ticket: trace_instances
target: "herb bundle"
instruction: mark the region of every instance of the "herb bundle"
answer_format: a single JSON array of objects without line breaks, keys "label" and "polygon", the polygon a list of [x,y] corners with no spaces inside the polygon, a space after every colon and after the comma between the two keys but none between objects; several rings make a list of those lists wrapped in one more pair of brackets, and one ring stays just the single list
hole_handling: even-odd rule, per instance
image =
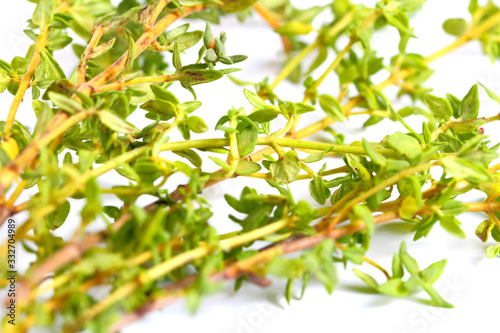
[{"label": "herb bundle", "polygon": [[[500,119],[500,115],[481,118],[477,84],[464,96],[434,96],[426,82],[433,72],[430,63],[467,43],[477,40],[492,61],[500,57],[500,8],[490,1],[482,7],[477,0],[470,1],[468,19],[449,18],[442,27],[457,40],[428,56],[406,52],[407,45],[414,36],[409,18],[426,0],[381,0],[372,8],[342,0],[335,0],[329,5],[297,10],[288,0],[166,0],[146,1],[124,0],[114,7],[109,0],[29,0],[37,5],[25,33],[34,41],[26,56],[0,62],[0,91],[14,95],[6,120],[1,122],[0,169],[0,224],[24,210],[30,215],[17,229],[15,237],[36,259],[18,281],[16,326],[4,319],[2,332],[23,332],[32,327],[51,327],[58,331],[115,332],[145,314],[186,296],[188,307],[195,311],[203,296],[220,289],[221,282],[233,280],[237,290],[244,282],[267,286],[270,275],[288,280],[285,295],[290,300],[293,282],[301,279],[304,291],[311,278],[322,282],[330,294],[336,285],[336,263],[373,265],[385,275],[386,281],[378,280],[358,269],[353,272],[370,287],[381,294],[402,297],[419,288],[426,291],[434,306],[453,307],[432,287],[445,268],[446,259],[421,269],[404,244],[395,252],[391,273],[365,255],[377,225],[395,220],[410,225],[415,240],[426,237],[437,223],[455,237],[466,237],[456,216],[466,212],[484,212],[488,217],[475,231],[483,243],[491,237],[499,244],[487,247],[486,256],[495,257],[500,251],[500,193],[496,143],[488,141],[480,126]],[[252,12],[262,16],[281,39],[287,60],[275,81],[243,82],[232,76],[247,56],[231,53],[231,33],[214,34],[220,16],[236,15],[242,23]],[[210,138],[200,139],[197,134],[210,131],[203,118],[202,101],[196,100],[196,84],[220,85],[224,76],[244,87],[241,96],[252,104],[252,111],[235,106],[220,118]],[[238,198],[225,194],[231,220],[239,226],[235,232],[220,234],[204,189],[238,177],[249,177],[270,186],[267,194],[246,186]],[[362,126],[370,132],[382,121],[401,123],[407,131],[390,133],[380,142],[345,142],[341,122],[356,121],[357,115],[370,115]],[[386,28],[399,31],[398,52],[389,59],[379,57],[371,45],[372,36]],[[64,224],[78,222],[67,218],[73,204],[83,202],[76,233],[67,241],[52,232]],[[73,74],[63,72],[53,52],[71,46],[80,60]],[[286,79],[304,87],[303,99],[282,100],[275,88]],[[29,91],[37,121],[31,130],[15,114]],[[408,106],[395,111],[384,89],[391,86],[398,87],[398,97],[410,96]],[[307,183],[310,200],[296,200],[288,185],[293,182]],[[205,31],[191,31],[189,24],[170,26],[185,19],[207,20]],[[462,202],[460,195],[476,189],[486,194],[483,202]],[[301,126],[301,115],[310,112],[324,113],[325,118],[308,126]],[[181,173],[189,180],[172,192],[166,190],[166,182]],[[180,100],[169,87],[179,84],[192,93],[192,100]],[[336,76],[340,93],[333,97],[323,83],[328,76]],[[100,285],[112,287],[106,298],[96,299],[89,290]],[[142,129],[126,119],[134,112],[150,120]],[[330,13],[331,20],[315,30],[311,24],[316,15]],[[127,181],[110,186],[101,180],[113,172]],[[2,271],[8,271],[7,244],[2,244]],[[105,225],[99,233],[87,230],[96,219]],[[329,137],[318,142],[306,139],[323,130]],[[142,195],[156,198],[146,207],[137,203]],[[331,158],[342,159],[343,167],[327,168]],[[86,46],[74,43],[70,32],[89,41]],[[420,116],[419,128],[409,125],[408,116]],[[483,85],[489,97],[500,104],[500,96]],[[180,132],[184,141],[168,140],[173,132]],[[374,83],[373,76],[386,73],[387,80]],[[198,54],[197,61],[186,63],[187,53]],[[110,206],[104,197],[112,196],[121,203]],[[18,202],[25,192],[34,193],[27,202]],[[212,162],[221,168],[217,172],[206,171]],[[299,251],[293,260],[284,255]],[[312,44],[304,41],[314,34]],[[314,54],[312,63],[303,61]],[[441,170],[438,178],[431,170]],[[276,132],[273,124],[282,124]]]}]

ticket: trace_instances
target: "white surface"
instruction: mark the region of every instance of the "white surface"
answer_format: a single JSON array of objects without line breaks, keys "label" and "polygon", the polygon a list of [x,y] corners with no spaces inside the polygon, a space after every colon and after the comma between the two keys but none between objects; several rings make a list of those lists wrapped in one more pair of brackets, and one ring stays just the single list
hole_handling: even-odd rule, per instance
[{"label": "white surface", "polygon": [[[464,214],[459,217],[468,236],[466,240],[455,239],[436,226],[428,237],[415,243],[411,242],[412,236],[396,225],[378,227],[367,255],[389,269],[393,252],[397,252],[401,240],[406,240],[409,252],[424,266],[444,258],[449,260],[443,276],[436,284],[436,289],[457,308],[450,310],[429,307],[416,300],[429,298],[425,293],[416,294],[412,299],[400,300],[366,292],[365,285],[351,272],[352,264],[345,270],[338,264],[339,284],[331,297],[317,281],[310,284],[302,301],[293,301],[289,307],[282,297],[285,283],[279,282],[264,290],[248,284],[237,294],[232,292],[232,284],[217,294],[206,298],[195,317],[186,313],[183,301],[150,315],[122,331],[127,333],[150,332],[268,333],[279,331],[301,332],[313,330],[323,332],[349,328],[355,332],[372,330],[376,332],[401,333],[481,330],[498,331],[498,279],[500,272],[499,259],[486,259],[484,253],[487,244],[482,244],[474,235],[475,227],[485,218],[479,214]],[[278,36],[269,33],[269,27],[259,18],[253,17],[243,27],[233,18],[223,19],[221,26],[213,26],[214,33],[224,30],[228,35],[227,49],[229,54],[247,54],[250,58],[241,65],[243,71],[234,75],[241,80],[260,80],[265,74],[273,79],[279,71],[282,59],[281,46]],[[481,51],[478,43],[473,42],[431,65],[437,71],[428,83],[437,95],[452,93],[461,98],[476,81],[480,81],[495,91],[500,92],[500,68],[498,64],[491,64]],[[423,11],[417,14],[412,23],[419,38],[410,41],[409,50],[428,55],[454,39],[442,32],[441,24],[448,17],[468,17],[466,1],[429,0]],[[0,58],[9,62],[13,56],[25,54],[30,43],[22,31],[35,6],[27,1],[3,1],[0,13]],[[197,114],[208,120],[207,124],[213,129],[217,120],[231,107],[250,107],[242,93],[242,89],[223,79],[216,83],[196,87],[198,98],[205,103]],[[238,196],[244,185],[250,184],[263,192],[273,192],[265,183],[240,179],[208,189],[205,194],[213,204],[215,214],[211,221],[221,233],[234,230],[237,226],[226,218],[229,210],[222,197],[223,192]],[[381,140],[386,134],[403,129],[398,124],[385,121],[377,132],[370,128],[366,134],[360,131],[361,118],[358,122],[353,119],[353,124],[336,124],[334,129],[347,135],[347,142],[357,139],[362,135],[373,141]],[[383,56],[395,54],[399,35],[393,28],[374,36],[373,45]],[[77,59],[69,48],[54,54],[68,76],[74,70]],[[283,98],[300,101],[302,90],[284,82],[276,91]],[[498,105],[488,100],[486,94],[481,92],[481,116],[491,116],[499,113]],[[29,94],[17,115],[23,123],[35,120]],[[70,219],[57,233],[69,234],[79,220],[79,211],[72,209]],[[0,97],[1,120],[5,117],[13,96],[5,92]],[[334,93],[338,90],[335,76],[331,76],[320,88],[320,92]],[[494,130],[496,123],[485,126],[486,134],[492,135],[493,142],[499,142],[500,134]],[[384,276],[364,264],[361,269],[372,274],[381,282]],[[181,99],[191,100],[190,94],[177,86],[175,92]],[[293,186],[298,198],[304,197],[304,182]],[[322,117],[319,111],[315,116],[304,117],[302,126]],[[30,258],[23,256],[18,259],[25,268]],[[203,24],[197,22],[192,25],[193,29],[203,29]],[[1,228],[0,239],[4,239],[5,228]],[[329,168],[340,161],[330,160]],[[259,51],[264,45],[267,49],[266,54]],[[171,140],[178,140],[181,136],[173,136]],[[175,188],[175,184],[169,182],[169,188]],[[404,98],[400,104],[409,103]],[[189,52],[193,58],[194,50]]]}]

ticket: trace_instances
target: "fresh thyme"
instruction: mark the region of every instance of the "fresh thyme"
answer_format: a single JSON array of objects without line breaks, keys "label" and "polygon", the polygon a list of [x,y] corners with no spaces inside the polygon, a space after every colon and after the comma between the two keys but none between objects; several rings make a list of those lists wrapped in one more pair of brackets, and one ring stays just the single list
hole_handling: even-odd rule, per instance
[{"label": "fresh thyme", "polygon": [[[27,220],[17,224],[16,240],[37,257],[28,270],[18,276],[16,327],[3,320],[2,332],[24,332],[33,327],[51,327],[59,331],[116,332],[143,314],[185,297],[190,310],[196,310],[203,296],[219,289],[222,281],[234,280],[236,290],[244,283],[268,285],[267,275],[287,279],[285,294],[290,302],[293,281],[302,279],[303,293],[311,278],[322,282],[330,294],[336,285],[336,263],[359,265],[366,263],[378,268],[385,278],[375,278],[356,268],[354,273],[380,294],[402,297],[419,288],[425,290],[434,306],[453,307],[432,288],[446,266],[444,259],[422,269],[403,243],[396,251],[391,269],[386,269],[365,255],[377,225],[395,220],[410,225],[415,240],[426,237],[437,223],[455,237],[466,237],[457,216],[465,212],[483,212],[488,218],[477,227],[476,234],[483,243],[491,238],[498,244],[487,247],[486,255],[491,258],[500,253],[500,164],[496,164],[498,143],[490,142],[480,127],[500,119],[500,115],[485,118],[480,111],[479,88],[500,104],[500,96],[478,83],[464,96],[435,96],[425,82],[432,74],[431,62],[472,41],[480,42],[484,52],[493,62],[500,57],[500,8],[490,1],[482,7],[477,0],[470,1],[468,18],[450,18],[443,23],[444,31],[457,37],[454,42],[427,56],[405,51],[414,36],[410,17],[426,0],[381,0],[372,8],[341,0],[326,5],[297,10],[288,0],[166,0],[146,1],[124,0],[116,7],[108,0],[29,0],[37,5],[25,33],[34,41],[26,56],[0,62],[0,91],[13,94],[13,101],[0,126],[0,225],[19,212],[29,212]],[[236,15],[243,23],[248,15],[259,14],[280,37],[287,60],[275,81],[242,82],[232,75],[247,56],[231,53],[231,40],[238,37],[214,28],[220,16]],[[254,106],[250,111],[237,105],[221,117],[214,129],[209,129],[203,118],[203,101],[196,100],[196,84],[221,85],[223,76],[244,87],[240,95]],[[233,233],[220,234],[203,190],[220,182],[230,182],[237,177],[251,177],[270,188],[266,194],[245,186],[238,198],[225,194],[229,210],[239,213],[228,217],[239,226]],[[390,133],[380,142],[345,142],[341,122],[356,121],[358,115],[370,115],[362,126],[370,130],[383,121],[400,122],[406,131]],[[372,36],[385,28],[399,31],[398,52],[389,59],[379,57],[371,45]],[[84,202],[77,231],[69,242],[54,235],[53,230],[76,221],[67,219],[73,202]],[[53,52],[71,46],[79,59],[73,73],[64,73]],[[16,114],[27,93],[31,93],[37,126],[29,129]],[[286,79],[305,87],[303,96],[294,100],[282,100],[275,88]],[[383,89],[396,85],[399,96],[410,96],[412,103],[396,111]],[[287,184],[301,181],[310,193],[310,200],[295,200]],[[163,185],[176,173],[184,174],[190,181],[170,193]],[[207,21],[205,31],[191,31],[188,23],[171,28],[172,24],[187,18]],[[99,180],[114,170],[129,184],[107,187]],[[484,193],[484,202],[462,202],[460,195],[475,189]],[[300,122],[303,113],[324,113],[324,119],[305,127]],[[332,75],[338,79],[340,94],[333,97],[322,82]],[[88,290],[103,285],[112,287],[108,297],[97,301]],[[192,100],[180,100],[169,88],[178,84],[192,93]],[[133,113],[142,114],[150,123],[142,129],[127,119]],[[331,13],[331,20],[315,30],[312,20],[321,13]],[[107,224],[98,234],[87,231],[87,226],[98,219]],[[322,130],[332,135],[329,140],[313,141],[309,136]],[[142,208],[137,202],[142,195],[153,196],[156,201]],[[421,117],[421,127],[410,126],[404,118],[413,115]],[[204,165],[210,158],[221,170],[209,173]],[[18,200],[31,187],[38,189],[25,203]],[[198,53],[197,62],[187,64],[183,53]],[[68,35],[71,31],[89,42],[80,46]],[[114,195],[122,204],[110,206],[103,195]],[[344,166],[328,168],[330,158],[342,159]],[[169,141],[169,132],[180,132],[183,141]],[[387,80],[374,83],[374,74],[386,73]],[[3,246],[1,265],[7,264],[7,242]],[[196,134],[213,131],[211,139],[200,139]],[[278,120],[284,125],[273,133],[270,125]],[[431,169],[442,169],[441,178],[434,178]],[[312,44],[304,42],[303,35],[314,35]],[[301,252],[293,260],[282,255],[294,252]],[[264,241],[268,244],[257,249],[255,241]],[[314,54],[314,60],[306,66],[305,58]],[[325,161],[319,170],[312,162]]]}]

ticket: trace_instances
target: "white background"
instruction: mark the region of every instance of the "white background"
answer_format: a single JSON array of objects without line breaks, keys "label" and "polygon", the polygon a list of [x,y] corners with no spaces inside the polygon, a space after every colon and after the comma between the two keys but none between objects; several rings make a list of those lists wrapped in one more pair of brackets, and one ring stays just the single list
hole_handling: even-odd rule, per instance
[{"label": "white background", "polygon": [[[301,332],[311,330],[322,332],[348,328],[355,332],[372,330],[393,333],[425,332],[498,330],[499,259],[487,259],[484,254],[485,247],[494,243],[483,244],[474,235],[475,227],[486,218],[480,214],[464,214],[459,217],[468,236],[466,240],[455,239],[436,226],[428,237],[413,244],[411,234],[399,223],[378,227],[367,255],[389,269],[393,253],[398,250],[401,240],[406,240],[410,254],[417,258],[422,267],[447,257],[448,264],[442,277],[435,285],[439,293],[456,307],[452,310],[429,307],[421,302],[428,297],[424,292],[402,300],[371,293],[353,274],[350,266],[345,270],[338,264],[339,284],[332,295],[328,295],[322,285],[315,281],[310,284],[302,301],[294,301],[288,306],[282,296],[284,285],[280,280],[265,290],[249,284],[237,293],[232,292],[232,283],[216,295],[205,298],[197,314],[193,316],[187,314],[183,302],[149,315],[139,322],[128,327],[124,332],[191,332],[264,333],[280,331]],[[283,56],[279,39],[261,18],[253,16],[242,26],[232,17],[222,19],[221,26],[213,26],[214,34],[225,30],[228,35],[227,54],[247,54],[250,58],[239,66],[244,70],[235,75],[238,79],[259,81],[265,76],[274,79],[279,72]],[[491,63],[482,53],[478,42],[473,42],[430,65],[437,71],[428,83],[436,95],[441,96],[448,92],[462,98],[473,84],[480,81],[500,94],[500,65]],[[442,22],[449,17],[468,17],[467,8],[468,0],[429,0],[422,11],[416,14],[412,22],[418,39],[411,39],[408,50],[426,55],[453,41],[441,28]],[[13,56],[26,54],[31,41],[22,33],[35,5],[25,1],[4,1],[0,6],[0,59],[10,62]],[[197,114],[205,119],[211,130],[222,115],[232,106],[250,108],[242,93],[242,88],[222,79],[213,84],[195,87],[199,98],[204,104]],[[211,221],[221,233],[236,230],[237,226],[227,219],[228,212],[232,213],[222,197],[225,192],[237,196],[244,185],[251,185],[263,192],[273,192],[264,182],[239,179],[208,189],[204,195],[211,200],[215,214]],[[350,124],[334,124],[335,131],[347,134],[347,143],[365,136],[372,141],[380,141],[385,135],[404,129],[399,124],[385,121],[375,130],[361,131],[362,119],[353,118]],[[377,34],[373,40],[373,45],[383,57],[397,53],[398,33],[392,28]],[[54,54],[69,77],[79,60],[69,48]],[[275,90],[281,97],[296,102],[302,99],[302,89],[284,82]],[[17,116],[21,122],[34,125],[35,117],[31,107],[31,98],[29,92]],[[66,238],[79,223],[79,212],[74,204],[70,217],[58,233]],[[481,91],[481,116],[494,116],[500,111],[499,106],[489,100],[485,93]],[[332,75],[320,88],[321,93],[337,94],[338,90],[337,79]],[[5,91],[0,97],[0,118],[4,120],[13,97]],[[500,138],[497,123],[484,126],[495,144]],[[298,183],[292,186],[297,198],[307,198],[306,183]],[[360,269],[370,273],[382,283],[384,278],[381,273],[364,264]],[[182,101],[192,100],[190,94],[176,85],[175,92]],[[304,117],[299,127],[320,119],[321,111],[316,115]],[[26,267],[33,258],[23,255],[18,259],[20,268]],[[144,126],[143,116],[138,112],[130,120]],[[479,200],[483,195],[475,192],[463,200]],[[186,62],[195,57],[195,48],[182,58]],[[179,177],[176,183],[168,181],[167,187],[173,189],[184,180]],[[395,103],[396,108],[409,104],[409,100],[403,99]],[[104,185],[124,180],[106,177]],[[211,132],[198,137],[219,137],[220,133]],[[328,19],[328,10],[320,17],[314,24],[320,24],[322,19]],[[191,29],[203,29],[203,23],[194,22]],[[329,168],[339,165],[339,160],[328,160]],[[298,5],[311,5],[313,1],[294,1]],[[0,231],[0,239],[5,240],[5,225]],[[314,137],[319,140],[328,138],[324,133]],[[386,77],[385,73],[377,77],[377,83]],[[142,203],[149,203],[152,198],[141,198]],[[20,223],[26,216],[20,215],[15,219]],[[177,135],[172,135],[172,141],[182,139]],[[112,203],[119,203],[111,198],[107,198]],[[389,96],[396,91],[388,89]],[[313,76],[318,77],[321,67]],[[326,4],[326,0],[313,3]],[[297,295],[301,286],[297,283]],[[215,165],[206,165],[215,170]]]}]

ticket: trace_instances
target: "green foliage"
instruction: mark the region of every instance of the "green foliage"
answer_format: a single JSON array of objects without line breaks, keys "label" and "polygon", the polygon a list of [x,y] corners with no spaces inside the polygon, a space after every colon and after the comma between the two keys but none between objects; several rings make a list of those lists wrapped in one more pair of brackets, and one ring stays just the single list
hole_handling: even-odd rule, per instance
[{"label": "green foliage", "polygon": [[[445,21],[442,29],[458,39],[429,57],[406,51],[416,34],[410,17],[423,6],[424,0],[381,0],[372,8],[342,0],[319,6],[296,8],[289,0],[233,0],[121,1],[115,6],[109,0],[33,0],[34,13],[24,32],[32,43],[26,55],[0,61],[0,93],[15,95],[11,110],[0,123],[0,191],[5,197],[0,206],[2,217],[24,211],[30,218],[18,228],[17,238],[34,258],[28,270],[20,273],[25,293],[19,303],[19,327],[36,330],[47,326],[56,331],[109,332],[111,325],[129,321],[184,294],[189,311],[196,311],[203,297],[220,289],[224,280],[235,279],[235,290],[245,283],[268,285],[267,274],[286,280],[285,297],[291,302],[295,280],[302,280],[301,298],[310,281],[320,281],[331,294],[337,283],[336,267],[371,263],[387,276],[385,283],[355,268],[354,273],[377,293],[402,298],[424,289],[434,306],[451,307],[432,287],[444,270],[447,260],[440,260],[423,269],[407,251],[405,242],[393,257],[390,273],[367,257],[376,225],[394,220],[408,225],[415,241],[427,236],[436,225],[455,237],[466,238],[459,216],[468,211],[482,211],[488,216],[474,231],[480,242],[500,242],[500,167],[493,164],[499,146],[484,134],[483,125],[500,120],[500,115],[486,115],[477,83],[462,97],[433,95],[426,83],[435,70],[429,63],[470,40],[479,40],[485,54],[493,61],[500,57],[500,9],[492,2],[484,6],[472,0],[469,7],[472,18],[453,18]],[[279,76],[271,82],[272,72],[261,73],[265,78],[256,82],[243,81],[247,56],[231,53],[232,41],[242,36],[219,31],[220,16],[235,16],[242,24],[249,15],[261,12],[270,23],[269,32],[283,42],[286,61]],[[197,99],[194,86],[210,84],[212,97],[223,102],[227,96],[225,75],[242,88],[241,104],[227,110],[211,109]],[[381,142],[351,141],[343,122],[355,122],[362,115],[369,115],[359,127],[362,134],[378,130],[380,121],[397,122],[399,132],[386,125]],[[238,198],[223,192],[227,205],[214,204],[213,198],[224,186],[211,193],[203,190],[224,181],[239,187],[237,177],[251,178],[259,190],[244,186]],[[399,34],[390,57],[380,56],[372,45],[383,28],[396,29]],[[226,209],[235,229],[222,235],[213,211]],[[76,55],[74,72],[66,73],[59,63],[62,51],[71,47]],[[30,92],[35,123],[25,121],[28,113],[15,113]],[[286,78],[303,88],[303,97],[291,94],[278,85]],[[461,195],[473,190],[484,193],[482,202],[464,203]],[[108,299],[96,300],[90,288],[103,285],[111,289]],[[205,31],[191,30],[189,23],[171,25],[186,18],[205,22]],[[486,248],[486,257],[498,257],[500,245],[493,243]],[[193,94],[193,98],[181,97],[172,87],[179,84]],[[59,238],[55,229],[76,230],[72,238]],[[480,84],[491,99],[500,104],[498,93]],[[393,95],[382,90],[391,84],[399,87]],[[328,21],[319,28],[315,22],[319,14]],[[396,98],[403,106],[396,112],[391,105]],[[213,129],[210,116],[220,117]],[[262,45],[262,55],[272,56]],[[316,115],[325,118],[311,124]],[[84,43],[71,39],[77,34]]]}]

